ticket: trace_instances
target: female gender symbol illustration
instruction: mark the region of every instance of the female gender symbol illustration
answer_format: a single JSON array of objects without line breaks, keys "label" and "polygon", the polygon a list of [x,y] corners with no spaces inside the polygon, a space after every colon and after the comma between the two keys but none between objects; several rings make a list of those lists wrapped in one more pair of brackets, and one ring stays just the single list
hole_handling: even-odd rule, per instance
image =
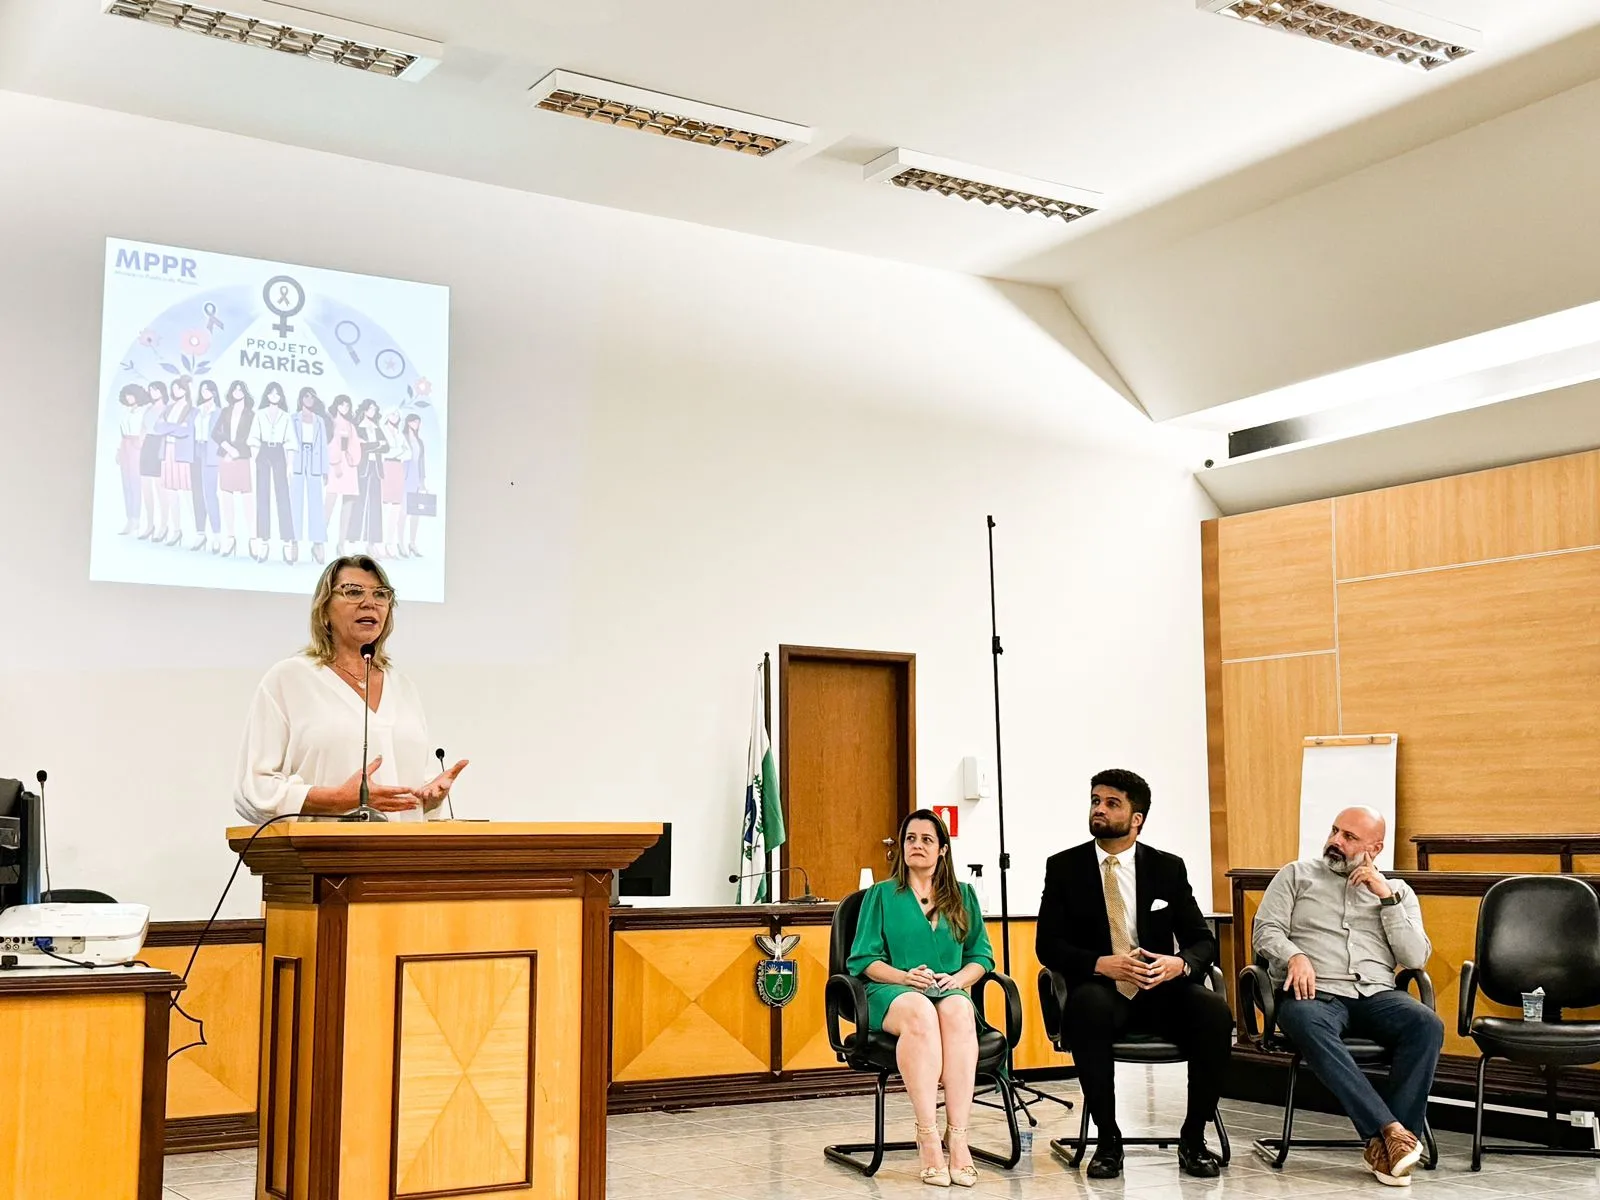
[{"label": "female gender symbol illustration", "polygon": [[375,359],[374,365],[379,374],[384,378],[392,380],[401,376],[405,370],[405,358],[396,350],[390,348],[379,352]]},{"label": "female gender symbol illustration", "polygon": [[335,328],[336,339],[347,349],[352,363],[356,365],[360,365],[360,359],[354,348],[360,339],[360,327],[354,322],[347,319],[339,321]]},{"label": "female gender symbol illustration", "polygon": [[282,336],[287,336],[295,327],[286,320],[301,311],[304,306],[306,298],[304,289],[295,278],[280,274],[268,280],[263,289],[263,299],[268,309],[280,318],[273,325],[274,330]]}]

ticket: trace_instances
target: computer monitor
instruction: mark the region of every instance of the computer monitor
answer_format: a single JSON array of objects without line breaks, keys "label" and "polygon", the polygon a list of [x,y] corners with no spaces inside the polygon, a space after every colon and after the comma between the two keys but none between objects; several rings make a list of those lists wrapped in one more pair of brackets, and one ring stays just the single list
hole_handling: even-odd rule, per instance
[{"label": "computer monitor", "polygon": [[671,857],[671,823],[664,823],[660,839],[648,849],[630,866],[619,870],[617,891],[620,896],[643,896],[662,897],[670,895]]},{"label": "computer monitor", "polygon": [[39,903],[41,890],[41,860],[42,810],[39,796],[24,790],[20,781],[0,778],[0,910],[19,904]]}]

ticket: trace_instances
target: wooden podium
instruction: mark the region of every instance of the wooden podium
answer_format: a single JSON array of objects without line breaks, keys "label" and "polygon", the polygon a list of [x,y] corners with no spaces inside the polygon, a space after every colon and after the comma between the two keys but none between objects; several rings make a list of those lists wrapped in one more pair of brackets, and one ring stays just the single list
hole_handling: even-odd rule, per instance
[{"label": "wooden podium", "polygon": [[[292,821],[264,828],[243,857],[264,883],[266,938],[264,950],[258,1200],[404,1200],[461,1195],[547,1200],[604,1200],[609,1029],[609,871],[628,865],[660,836],[661,825],[451,822],[366,824]],[[229,846],[242,852],[255,829],[229,829]]]}]

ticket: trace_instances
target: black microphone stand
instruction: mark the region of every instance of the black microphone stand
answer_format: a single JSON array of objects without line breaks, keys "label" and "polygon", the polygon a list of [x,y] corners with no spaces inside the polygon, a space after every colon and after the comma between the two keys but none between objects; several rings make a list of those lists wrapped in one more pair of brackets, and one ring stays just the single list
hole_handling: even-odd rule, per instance
[{"label": "black microphone stand", "polygon": [[[988,565],[991,608],[991,652],[994,684],[996,809],[999,847],[1000,916],[1002,947],[1002,970],[1008,977],[1011,973],[1009,926],[1010,919],[1007,880],[1011,863],[1006,844],[1001,737],[1001,715],[999,685],[999,662],[1003,649],[997,626],[994,544],[995,519],[990,514],[986,518],[988,545]],[[1017,1105],[1032,1127],[1038,1123],[1029,1108],[1029,1103],[1041,1100],[1056,1103],[1069,1110],[1074,1107],[1071,1101],[1044,1091],[1016,1078],[1012,1063],[1013,1051],[1007,1048],[1007,1073]],[[995,1101],[975,1098],[975,1102],[991,1107],[1001,1107]]]},{"label": "black microphone stand", "polygon": [[382,812],[371,807],[368,772],[370,700],[369,696],[371,663],[375,650],[375,643],[367,643],[360,648],[364,663],[364,674],[361,699],[363,710],[363,739],[361,777],[357,809],[339,818],[346,822],[383,822],[388,820]]}]

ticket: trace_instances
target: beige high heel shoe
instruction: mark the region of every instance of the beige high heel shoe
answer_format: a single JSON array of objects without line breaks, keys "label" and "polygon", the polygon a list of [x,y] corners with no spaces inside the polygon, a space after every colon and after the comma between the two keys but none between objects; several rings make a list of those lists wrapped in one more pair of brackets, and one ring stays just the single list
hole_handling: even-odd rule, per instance
[{"label": "beige high heel shoe", "polygon": [[[953,1185],[966,1188],[974,1188],[980,1179],[975,1166],[970,1164],[961,1168],[947,1167],[950,1180]],[[944,1140],[947,1154],[949,1150],[949,1140],[952,1135],[959,1135],[966,1141],[967,1128],[947,1125]]]},{"label": "beige high heel shoe", "polygon": [[[924,1185],[947,1188],[951,1186],[951,1175],[946,1164],[939,1167],[921,1167],[919,1178]],[[916,1138],[920,1142],[924,1135],[935,1140],[935,1144],[939,1144],[937,1128],[933,1125],[926,1126],[915,1122]]]}]

